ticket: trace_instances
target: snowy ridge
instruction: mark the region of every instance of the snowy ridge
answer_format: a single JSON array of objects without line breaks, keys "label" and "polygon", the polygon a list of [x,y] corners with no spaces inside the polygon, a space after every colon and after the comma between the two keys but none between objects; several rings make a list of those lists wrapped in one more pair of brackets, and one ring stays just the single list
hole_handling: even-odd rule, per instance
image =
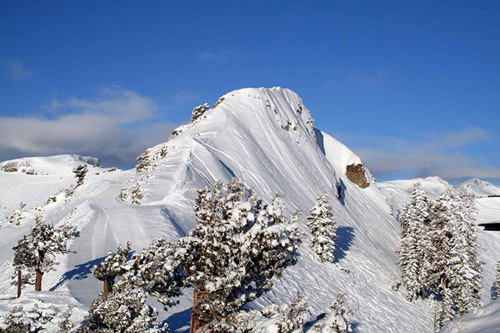
[{"label": "snowy ridge", "polygon": [[[307,234],[299,251],[301,255],[297,265],[286,270],[282,279],[276,282],[272,290],[252,303],[249,307],[260,309],[271,302],[289,304],[299,290],[305,295],[311,307],[311,318],[327,310],[331,301],[339,293],[345,293],[345,307],[352,310],[355,332],[430,332],[432,327],[432,309],[425,301],[407,302],[402,291],[393,291],[400,274],[396,261],[395,250],[399,241],[399,226],[393,214],[393,200],[403,204],[409,194],[398,184],[376,184],[368,169],[362,168],[368,187],[362,188],[346,177],[347,165],[362,164],[362,160],[344,145],[327,134],[316,129],[310,113],[298,95],[289,89],[275,88],[250,88],[233,91],[221,97],[216,104],[193,122],[176,129],[168,141],[147,150],[140,158],[136,170],[122,171],[91,167],[83,185],[77,189],[69,202],[62,197],[55,202],[43,204],[48,197],[76,182],[71,169],[82,162],[61,160],[65,166],[58,165],[56,160],[48,162],[47,170],[59,171],[65,174],[32,175],[16,172],[0,172],[0,187],[9,186],[14,201],[0,195],[0,207],[14,207],[26,192],[33,193],[33,201],[44,205],[40,213],[46,221],[56,224],[71,221],[81,232],[80,237],[70,242],[71,250],[76,252],[60,258],[61,265],[44,277],[44,290],[51,289],[78,302],[86,308],[102,288],[101,282],[91,276],[91,267],[118,245],[131,241],[133,250],[137,251],[147,246],[154,239],[160,237],[172,240],[182,236],[195,225],[193,203],[198,189],[220,180],[227,181],[236,176],[267,202],[277,193],[283,195],[288,217],[297,209],[306,217],[320,195],[327,194],[332,205],[334,218],[339,228],[335,263],[320,263],[308,247],[310,238],[304,217],[298,226]],[[0,275],[0,294],[11,295],[15,292],[9,281],[11,271],[12,246],[31,227],[32,219],[27,217],[17,226],[8,223],[0,232],[0,267],[7,273]],[[189,321],[189,310],[192,305],[191,291],[187,290],[179,305],[160,314],[174,330],[184,331]],[[437,194],[448,185],[443,181],[428,179],[427,191]],[[498,213],[493,206],[479,207],[493,216]],[[494,246],[494,238],[480,237],[486,246]],[[489,264],[494,258],[484,257]],[[487,271],[487,284],[492,273]]]},{"label": "snowy ridge", "polygon": [[486,181],[475,178],[471,178],[462,182],[455,187],[458,189],[464,189],[468,192],[472,194],[477,196],[481,196],[500,195],[500,187],[494,185]]},{"label": "snowy ridge", "polygon": [[98,174],[106,170],[101,168],[99,160],[91,157],[84,157],[76,155],[60,155],[48,157],[37,157],[25,158],[7,161],[0,163],[0,182],[2,190],[0,193],[0,229],[11,221],[15,222],[20,218],[28,218],[41,213],[45,206],[48,205],[50,197],[55,197],[64,190],[75,184],[75,178],[73,172],[73,168],[83,164],[87,165],[89,169],[89,177],[93,177],[97,172]]}]

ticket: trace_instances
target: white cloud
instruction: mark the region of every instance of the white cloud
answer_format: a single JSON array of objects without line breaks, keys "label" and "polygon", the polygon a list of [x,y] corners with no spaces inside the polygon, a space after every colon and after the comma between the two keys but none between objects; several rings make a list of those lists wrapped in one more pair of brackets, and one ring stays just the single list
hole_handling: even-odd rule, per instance
[{"label": "white cloud", "polygon": [[27,117],[0,117],[0,132],[2,136],[0,143],[0,160],[11,158],[32,155],[49,155],[67,153],[90,155],[102,158],[104,162],[131,165],[135,164],[135,158],[147,148],[167,140],[175,125],[167,122],[154,122],[158,107],[155,102],[132,91],[128,91],[117,87],[104,87],[96,97],[88,99],[84,99],[73,97],[62,100],[52,100],[50,106],[55,112],[55,117],[49,118],[31,116]]},{"label": "white cloud", "polygon": [[452,180],[463,178],[474,177],[496,179],[500,179],[500,169],[484,165],[483,160],[468,156],[466,146],[486,141],[489,137],[489,133],[482,128],[472,127],[460,131],[428,135],[416,142],[411,142],[395,138],[379,137],[358,137],[351,135],[343,135],[344,139],[363,160],[373,174],[384,177],[390,177],[401,172],[409,172],[416,176],[439,176],[445,179]]},{"label": "white cloud", "polygon": [[34,73],[26,68],[24,63],[19,59],[14,59],[9,61],[5,64],[5,68],[10,78],[15,81],[20,81],[26,78],[32,77]]}]

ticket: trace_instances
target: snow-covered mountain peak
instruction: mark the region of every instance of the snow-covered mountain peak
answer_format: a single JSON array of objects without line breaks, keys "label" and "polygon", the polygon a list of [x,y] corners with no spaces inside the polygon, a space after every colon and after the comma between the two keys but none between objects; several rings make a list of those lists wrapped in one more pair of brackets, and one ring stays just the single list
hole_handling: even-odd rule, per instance
[{"label": "snow-covered mountain peak", "polygon": [[482,196],[496,195],[500,195],[500,187],[492,184],[486,181],[476,178],[471,178],[460,183],[455,187],[458,189],[464,189],[473,195]]},{"label": "snow-covered mountain peak", "polygon": [[[138,159],[137,175],[131,178],[129,184],[121,194],[126,201],[143,204],[165,202],[168,196],[180,189],[184,193],[191,190],[193,186],[184,186],[189,183],[199,188],[218,180],[226,180],[236,175],[246,181],[251,187],[262,187],[262,195],[271,196],[275,193],[287,194],[290,180],[299,181],[299,187],[307,187],[311,192],[309,174],[313,176],[319,185],[316,196],[322,193],[339,191],[340,176],[348,174],[346,181],[355,183],[361,187],[368,187],[373,181],[369,171],[364,168],[359,157],[338,141],[316,129],[310,112],[296,93],[288,89],[275,87],[271,88],[248,88],[232,91],[219,98],[212,108],[201,106],[196,108],[193,113],[193,121],[176,129],[167,142],[146,150]],[[273,191],[266,184],[271,183],[279,184],[279,188]],[[161,192],[152,189],[169,188]],[[346,170],[351,166],[353,171],[349,174]],[[265,180],[262,174],[266,174],[270,178]],[[153,185],[160,181],[163,186]],[[196,194],[192,191],[191,198]]]}]

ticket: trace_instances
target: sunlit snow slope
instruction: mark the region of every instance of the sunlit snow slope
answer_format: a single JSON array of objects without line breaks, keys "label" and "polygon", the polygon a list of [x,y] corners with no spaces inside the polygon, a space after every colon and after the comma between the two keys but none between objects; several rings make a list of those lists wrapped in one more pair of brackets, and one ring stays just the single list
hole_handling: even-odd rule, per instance
[{"label": "sunlit snow slope", "polygon": [[[345,174],[347,165],[362,162],[347,147],[325,133],[314,129],[310,114],[299,97],[292,91],[280,88],[236,90],[223,96],[219,104],[194,123],[177,129],[179,134],[166,143],[153,148],[148,152],[150,166],[132,178],[125,191],[128,201],[132,196],[132,190],[139,187],[144,196],[140,206],[162,205],[171,223],[185,230],[194,224],[192,205],[196,189],[221,179],[227,180],[234,176],[240,177],[267,201],[276,193],[284,195],[288,214],[297,209],[306,215],[320,194],[325,193],[330,196],[339,228],[338,265],[319,263],[307,249],[308,239],[301,250],[302,256],[297,265],[287,271],[284,277],[269,294],[256,302],[254,306],[264,305],[268,299],[278,302],[289,302],[299,289],[308,297],[314,314],[325,311],[331,299],[339,292],[346,292],[348,305],[354,310],[356,324],[360,332],[423,332],[432,325],[430,310],[422,303],[411,304],[405,301],[403,296],[390,288],[398,278],[394,252],[398,242],[398,227],[384,196],[374,184],[368,170],[365,177],[371,185],[363,189],[348,180]],[[307,230],[303,220],[302,229]],[[341,267],[346,268],[350,273],[343,271]]]},{"label": "sunlit snow slope", "polygon": [[[46,204],[47,198],[75,181],[72,175],[53,173],[54,177],[64,177],[65,183],[54,187],[55,178],[47,178],[47,184],[32,201],[41,207],[38,213],[52,223],[72,222],[81,230],[81,236],[71,243],[71,249],[76,252],[60,258],[61,266],[44,276],[44,290],[51,290],[63,297],[71,297],[86,308],[102,287],[91,275],[91,268],[109,251],[130,240],[134,250],[140,250],[156,237],[175,239],[185,234],[195,223],[193,204],[197,189],[220,180],[227,181],[236,175],[268,202],[276,194],[283,194],[288,215],[299,209],[305,217],[319,195],[326,193],[330,197],[339,229],[335,264],[322,264],[308,251],[309,236],[304,218],[300,228],[306,232],[298,264],[288,269],[272,290],[250,306],[259,308],[270,302],[289,303],[299,290],[310,300],[312,317],[327,310],[329,302],[340,292],[345,293],[347,306],[353,310],[356,332],[432,332],[432,309],[425,301],[406,302],[403,291],[394,291],[392,287],[399,281],[399,271],[395,263],[395,250],[398,244],[399,227],[393,215],[392,200],[403,201],[404,191],[394,185],[394,198],[385,195],[374,182],[367,168],[361,176],[370,185],[364,189],[347,179],[346,166],[362,164],[361,160],[345,146],[327,134],[316,129],[310,113],[295,92],[280,88],[235,90],[222,96],[215,106],[194,122],[176,129],[168,141],[146,151],[142,156],[137,169],[127,171],[99,169],[90,171],[84,185],[78,188],[72,198]],[[16,293],[8,283],[12,269],[6,261],[12,258],[11,247],[31,226],[35,211],[16,226],[5,222],[0,232],[1,273],[0,278],[0,292],[5,298]],[[189,322],[190,294],[188,290],[178,306],[162,314],[173,329],[183,330]],[[41,176],[0,172],[0,187],[8,185],[11,193],[42,182]],[[13,208],[21,199],[17,193],[12,198],[0,197],[0,206]],[[68,171],[76,165],[68,163]]]}]

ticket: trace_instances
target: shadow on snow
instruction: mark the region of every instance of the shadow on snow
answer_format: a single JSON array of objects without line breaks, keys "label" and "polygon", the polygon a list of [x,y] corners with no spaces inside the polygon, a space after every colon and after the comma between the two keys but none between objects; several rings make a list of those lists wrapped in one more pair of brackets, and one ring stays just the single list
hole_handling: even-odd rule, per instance
[{"label": "shadow on snow", "polygon": [[334,252],[334,263],[338,263],[341,259],[345,258],[346,254],[349,250],[350,246],[351,246],[355,236],[354,233],[354,228],[347,226],[342,226],[337,229],[337,238],[335,242],[337,246]]}]

